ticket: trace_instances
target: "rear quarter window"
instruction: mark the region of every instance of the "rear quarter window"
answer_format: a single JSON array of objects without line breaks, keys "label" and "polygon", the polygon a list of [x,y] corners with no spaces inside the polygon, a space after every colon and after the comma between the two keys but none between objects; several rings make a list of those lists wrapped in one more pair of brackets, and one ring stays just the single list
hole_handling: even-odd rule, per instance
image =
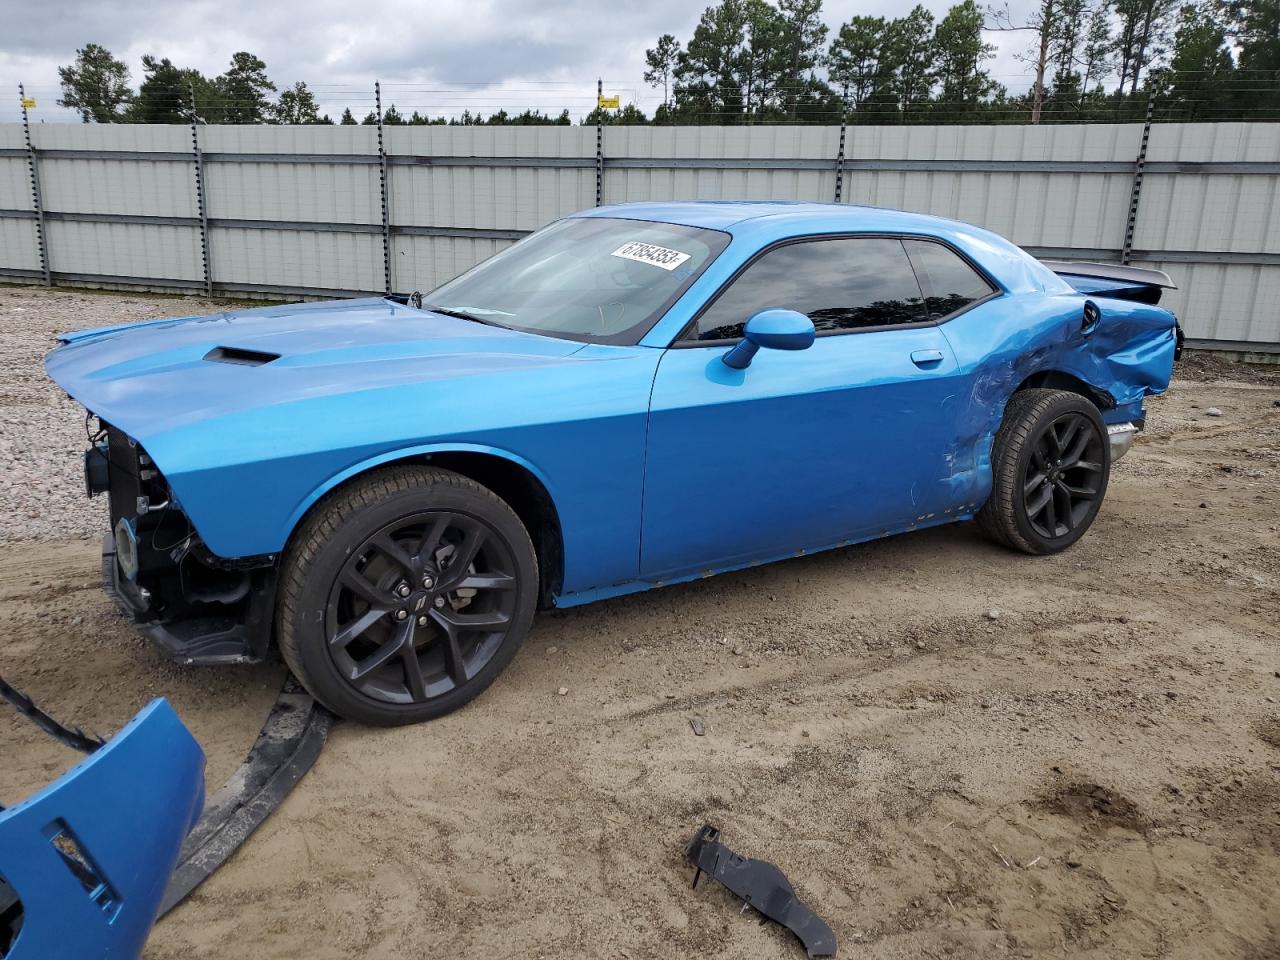
[{"label": "rear quarter window", "polygon": [[996,290],[987,280],[954,251],[940,243],[929,241],[904,239],[904,245],[922,289],[926,316],[931,320],[940,320],[990,296]]}]

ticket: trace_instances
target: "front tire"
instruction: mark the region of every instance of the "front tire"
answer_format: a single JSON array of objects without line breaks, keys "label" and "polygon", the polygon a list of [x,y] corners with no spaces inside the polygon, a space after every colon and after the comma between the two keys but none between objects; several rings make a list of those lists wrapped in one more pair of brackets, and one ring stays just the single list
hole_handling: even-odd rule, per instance
[{"label": "front tire", "polygon": [[509,504],[484,487],[452,471],[422,467],[395,467],[378,470],[332,494],[314,509],[292,540],[283,562],[277,617],[278,640],[285,662],[314,697],[338,715],[366,724],[387,726],[421,722],[454,711],[481,693],[513,658],[532,622],[538,590],[537,559],[527,531]]},{"label": "front tire", "polygon": [[993,489],[989,499],[976,516],[980,526],[989,537],[1014,549],[1037,555],[1055,554],[1074,544],[1089,529],[1101,506],[1109,480],[1110,446],[1106,428],[1095,405],[1077,393],[1045,389],[1028,389],[1013,393],[992,446]]}]

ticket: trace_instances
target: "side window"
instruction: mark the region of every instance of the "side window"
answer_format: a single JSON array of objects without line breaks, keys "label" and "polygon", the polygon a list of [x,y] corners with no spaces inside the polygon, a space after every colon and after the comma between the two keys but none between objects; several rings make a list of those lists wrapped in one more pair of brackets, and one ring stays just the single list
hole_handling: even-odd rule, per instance
[{"label": "side window", "polygon": [[972,303],[988,296],[994,291],[990,284],[954,251],[940,243],[918,240],[904,240],[904,244],[923,290],[928,319],[939,320],[962,309]]},{"label": "side window", "polygon": [[927,319],[921,290],[900,240],[881,238],[841,238],[790,243],[771,250],[749,266],[699,317],[694,338],[704,340],[741,338],[746,320],[758,311],[773,307],[792,309],[810,316],[818,332],[837,331],[915,322]]}]

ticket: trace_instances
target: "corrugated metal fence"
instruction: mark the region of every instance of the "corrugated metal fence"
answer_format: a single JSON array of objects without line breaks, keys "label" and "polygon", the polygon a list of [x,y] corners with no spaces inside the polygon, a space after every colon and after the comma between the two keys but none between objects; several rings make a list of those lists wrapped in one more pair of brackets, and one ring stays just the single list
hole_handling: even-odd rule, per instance
[{"label": "corrugated metal fence", "polygon": [[1132,262],[1166,269],[1181,287],[1170,299],[1193,340],[1233,349],[1278,349],[1280,331],[1280,123],[1169,124],[1143,125],[812,127],[807,126],[687,127],[605,126],[599,145],[594,127],[386,127],[362,126],[206,126],[34,125],[28,146],[23,125],[0,125],[0,277],[229,293],[318,294],[429,290],[545,222],[597,203],[686,198],[832,199],[946,215],[992,228],[1040,256]]}]

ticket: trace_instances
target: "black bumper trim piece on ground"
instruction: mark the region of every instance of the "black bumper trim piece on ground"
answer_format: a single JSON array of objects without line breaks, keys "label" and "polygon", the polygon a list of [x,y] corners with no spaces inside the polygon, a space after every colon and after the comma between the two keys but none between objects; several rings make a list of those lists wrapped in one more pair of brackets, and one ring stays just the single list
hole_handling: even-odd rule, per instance
[{"label": "black bumper trim piece on ground", "polygon": [[246,840],[272,814],[314,764],[326,741],[335,716],[309,696],[292,676],[288,677],[252,749],[243,763],[224,785],[208,799],[202,816],[183,845],[178,863],[167,887],[158,915],[163,917],[217,870]]},{"label": "black bumper trim piece on ground", "polygon": [[744,901],[743,911],[751,907],[763,917],[787,928],[800,940],[810,958],[835,956],[837,948],[836,937],[831,927],[799,899],[790,882],[777,866],[767,861],[744,858],[722,844],[718,828],[706,823],[687,847],[685,858],[697,868],[693,883],[695,889],[699,879],[704,874],[719,882],[733,894]]}]

